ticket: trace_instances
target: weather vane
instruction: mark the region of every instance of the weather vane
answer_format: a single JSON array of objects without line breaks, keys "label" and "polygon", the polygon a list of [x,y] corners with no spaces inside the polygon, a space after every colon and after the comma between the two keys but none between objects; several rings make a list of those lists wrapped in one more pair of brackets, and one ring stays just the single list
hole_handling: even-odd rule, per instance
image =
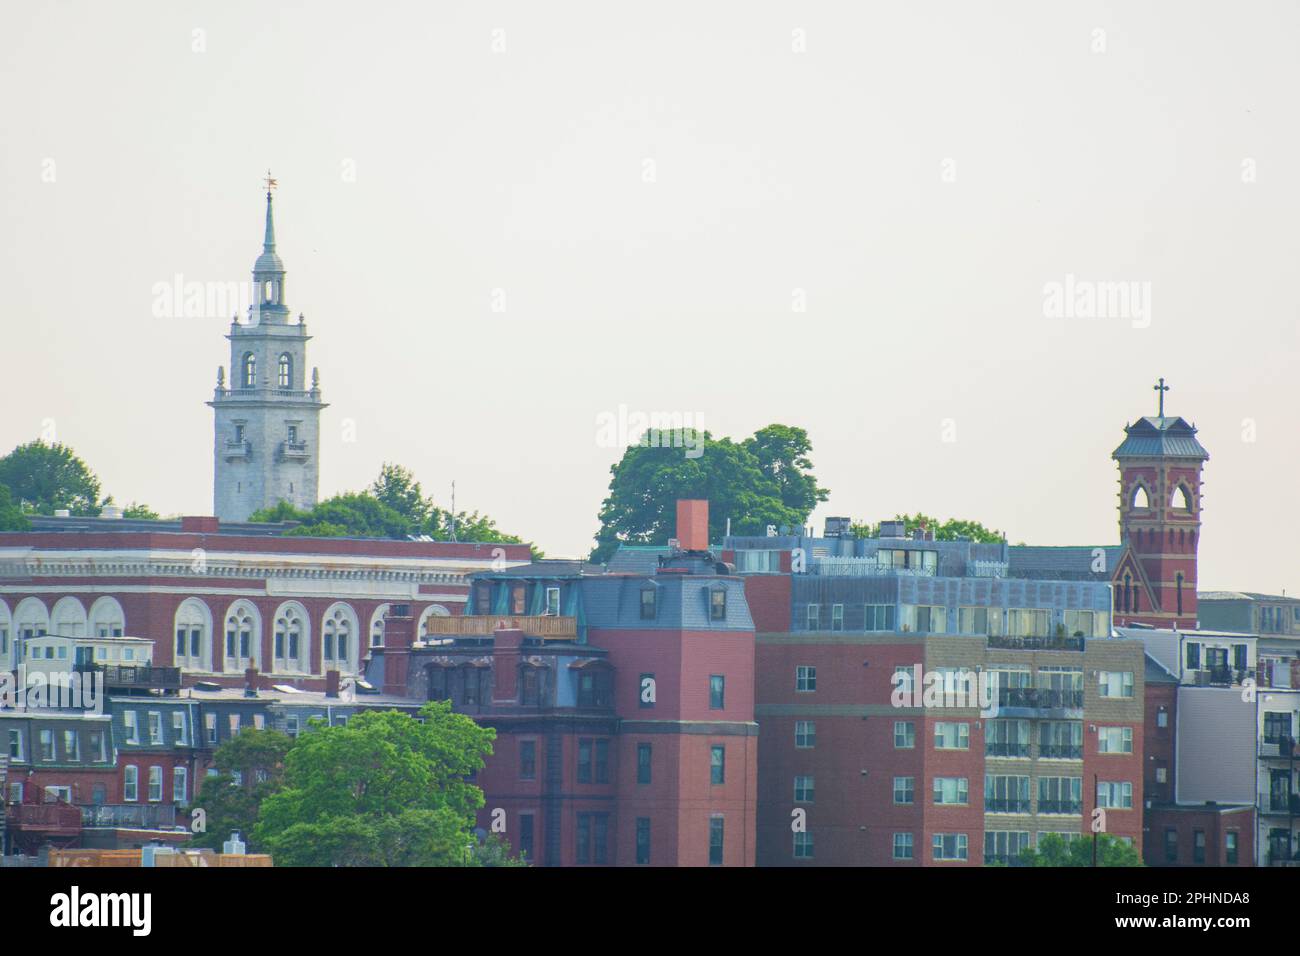
[{"label": "weather vane", "polygon": [[272,191],[271,190],[277,187],[278,183],[276,179],[272,178],[270,169],[268,167],[265,184],[268,194]]}]

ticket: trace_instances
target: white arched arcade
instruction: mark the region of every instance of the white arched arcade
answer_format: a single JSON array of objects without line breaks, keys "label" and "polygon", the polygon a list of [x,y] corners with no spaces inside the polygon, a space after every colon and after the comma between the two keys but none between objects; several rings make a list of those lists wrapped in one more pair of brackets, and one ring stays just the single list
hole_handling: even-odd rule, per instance
[{"label": "white arched arcade", "polygon": [[345,673],[357,673],[359,668],[361,633],[357,615],[350,605],[341,602],[331,605],[325,612],[322,622],[322,671],[339,670]]},{"label": "white arched arcade", "polygon": [[262,626],[260,613],[252,602],[241,599],[230,604],[224,619],[223,666],[224,671],[241,671],[249,667],[261,668],[261,640]]},{"label": "white arched arcade", "polygon": [[311,634],[310,619],[305,607],[297,601],[288,601],[278,607],[273,618],[273,641],[272,645],[273,663],[272,670],[277,673],[305,674],[310,672],[310,640]]},{"label": "white arched arcade", "polygon": [[213,667],[212,615],[205,602],[194,598],[188,598],[178,607],[174,619],[174,665],[187,670],[211,672]]},{"label": "white arched arcade", "polygon": [[89,612],[89,624],[87,635],[97,637],[120,637],[125,635],[125,615],[121,604],[112,596],[102,596],[95,601]]},{"label": "white arched arcade", "polygon": [[50,614],[49,633],[67,637],[85,637],[87,633],[87,616],[86,611],[80,600],[71,596],[64,596],[56,602]]}]

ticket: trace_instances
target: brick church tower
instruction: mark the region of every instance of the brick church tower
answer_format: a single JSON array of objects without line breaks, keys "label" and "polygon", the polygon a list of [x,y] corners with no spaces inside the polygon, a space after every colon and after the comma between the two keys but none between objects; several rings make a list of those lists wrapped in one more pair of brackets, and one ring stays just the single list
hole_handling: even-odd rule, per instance
[{"label": "brick church tower", "polygon": [[1202,465],[1210,457],[1196,437],[1197,429],[1180,417],[1164,415],[1164,400],[1167,389],[1163,379],[1154,387],[1159,396],[1158,416],[1142,418],[1125,428],[1126,438],[1113,454],[1120,470],[1120,527],[1122,543],[1130,547],[1147,582],[1131,580],[1128,570],[1115,583],[1115,620],[1120,624],[1143,623],[1166,628],[1194,629],[1197,625],[1197,560],[1202,504]]},{"label": "brick church tower", "polygon": [[268,175],[263,249],[253,268],[254,301],[247,322],[233,321],[230,328],[230,382],[227,388],[224,369],[220,368],[211,406],[215,411],[214,460],[214,514],[223,521],[245,521],[252,512],[286,501],[298,509],[311,509],[317,502],[319,471],[319,421],[322,408],[318,373],[313,368],[309,388],[306,373],[306,345],[309,339],[301,313],[295,323],[285,300],[285,267],[276,250],[271,188],[275,183]]}]

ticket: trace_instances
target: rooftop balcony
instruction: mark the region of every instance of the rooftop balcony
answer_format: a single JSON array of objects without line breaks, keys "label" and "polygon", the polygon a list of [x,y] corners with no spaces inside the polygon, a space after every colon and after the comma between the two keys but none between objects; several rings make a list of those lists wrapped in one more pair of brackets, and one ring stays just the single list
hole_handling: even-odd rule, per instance
[{"label": "rooftop balcony", "polygon": [[152,803],[154,804],[111,804],[79,807],[81,826],[85,828],[109,828],[170,829],[176,827],[176,808],[174,804]]},{"label": "rooftop balcony", "polygon": [[999,635],[988,637],[988,648],[1027,650],[1060,650],[1082,652],[1085,648],[1085,638],[1081,636],[1026,636]]},{"label": "rooftop balcony", "polygon": [[77,806],[61,801],[37,804],[27,803],[9,803],[6,808],[6,817],[9,828],[23,832],[38,832],[57,837],[75,836],[81,829],[81,815]]},{"label": "rooftop balcony", "polygon": [[111,691],[141,691],[158,690],[166,692],[178,692],[181,686],[181,669],[177,667],[155,666],[151,664],[133,665],[126,665],[91,663],[79,663],[73,666],[77,673],[92,675],[98,673],[103,675],[105,689]]},{"label": "rooftop balcony", "polygon": [[490,637],[497,629],[518,629],[526,635],[551,640],[575,640],[577,636],[576,618],[571,616],[521,615],[462,615],[464,616],[431,617],[426,620],[426,634],[429,639],[464,637]]},{"label": "rooftop balcony", "polygon": [[1228,687],[1241,685],[1246,678],[1254,679],[1256,673],[1254,669],[1236,669],[1224,666],[1185,671],[1186,678],[1199,687]]}]

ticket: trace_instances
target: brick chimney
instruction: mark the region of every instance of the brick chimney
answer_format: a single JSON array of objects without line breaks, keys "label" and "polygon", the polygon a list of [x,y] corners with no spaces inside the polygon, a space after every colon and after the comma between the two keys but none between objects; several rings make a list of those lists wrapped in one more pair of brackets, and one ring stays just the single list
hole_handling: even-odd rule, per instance
[{"label": "brick chimney", "polygon": [[340,672],[336,669],[331,669],[326,672],[325,677],[325,689],[324,693],[327,698],[338,698],[340,695]]},{"label": "brick chimney", "polygon": [[245,688],[244,692],[246,697],[257,697],[258,668],[249,666],[245,671]]},{"label": "brick chimney", "polygon": [[415,630],[415,621],[411,614],[410,604],[393,604],[385,619],[383,655],[384,661],[384,672],[383,693],[406,697],[409,661]]},{"label": "brick chimney", "polygon": [[700,499],[679,499],[677,503],[676,524],[677,529],[676,536],[680,548],[685,551],[707,551],[709,547],[709,530],[708,501]]},{"label": "brick chimney", "polygon": [[500,628],[494,631],[493,664],[493,703],[512,703],[518,699],[518,671],[524,632],[516,628]]}]

